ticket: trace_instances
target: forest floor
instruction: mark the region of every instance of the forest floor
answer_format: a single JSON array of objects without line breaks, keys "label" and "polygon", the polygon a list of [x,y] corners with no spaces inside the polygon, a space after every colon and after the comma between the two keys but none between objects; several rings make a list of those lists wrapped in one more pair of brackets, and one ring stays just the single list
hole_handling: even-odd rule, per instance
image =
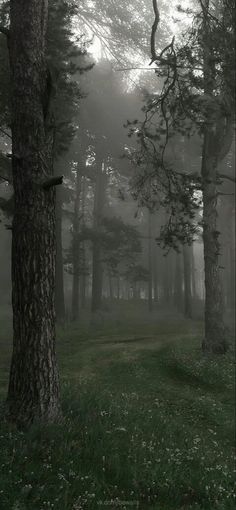
[{"label": "forest floor", "polygon": [[[182,509],[209,510],[234,510],[234,452],[234,396],[233,385],[234,359],[232,351],[223,357],[203,356],[201,351],[202,323],[195,321],[187,321],[178,316],[174,317],[163,312],[140,316],[139,320],[124,310],[123,315],[112,316],[110,322],[101,315],[96,324],[61,328],[58,333],[58,355],[61,375],[62,403],[65,420],[61,424],[44,428],[35,426],[27,434],[11,429],[4,424],[0,425],[0,510],[88,510],[101,509],[178,510]],[[0,393],[3,399],[6,392],[10,357],[9,322],[4,320],[0,335],[1,370]]]}]

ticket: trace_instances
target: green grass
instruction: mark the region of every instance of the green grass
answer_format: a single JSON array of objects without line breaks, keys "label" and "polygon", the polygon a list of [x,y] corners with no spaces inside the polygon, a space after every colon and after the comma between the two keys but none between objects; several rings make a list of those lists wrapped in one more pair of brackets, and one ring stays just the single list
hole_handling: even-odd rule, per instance
[{"label": "green grass", "polygon": [[[141,320],[135,327],[133,318],[102,321],[100,325],[69,328],[58,333],[58,353],[61,373],[62,399],[65,421],[60,425],[43,428],[34,426],[28,433],[17,432],[3,424],[0,429],[1,466],[0,487],[0,509],[5,510],[42,510],[46,509],[65,510],[123,509],[175,510],[192,509],[199,510],[234,509],[233,494],[234,467],[233,456],[234,422],[233,373],[233,358],[232,353],[222,357],[204,357],[200,349],[202,325],[198,323],[165,317],[160,315],[154,320]],[[2,359],[1,393],[6,392],[7,377],[10,351],[5,333],[0,335]]]}]

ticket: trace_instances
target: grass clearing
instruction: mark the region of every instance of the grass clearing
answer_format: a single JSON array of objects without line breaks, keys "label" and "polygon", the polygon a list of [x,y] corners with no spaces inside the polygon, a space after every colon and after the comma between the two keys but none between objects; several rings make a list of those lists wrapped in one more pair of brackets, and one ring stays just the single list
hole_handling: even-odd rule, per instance
[{"label": "grass clearing", "polygon": [[[60,425],[43,428],[34,426],[28,434],[11,429],[2,423],[0,431],[1,454],[0,505],[1,510],[89,510],[100,509],[181,510],[185,509],[206,510],[230,510],[235,508],[233,496],[234,488],[234,395],[233,384],[234,362],[232,352],[222,357],[203,357],[200,348],[202,329],[201,323],[157,317],[154,321],[144,321],[135,326],[133,321],[86,326],[79,329],[76,325],[58,333],[58,351],[62,388],[62,402],[65,419]],[[8,344],[1,334],[1,367],[3,375],[1,379],[1,396],[6,392],[7,377],[10,352]]]}]

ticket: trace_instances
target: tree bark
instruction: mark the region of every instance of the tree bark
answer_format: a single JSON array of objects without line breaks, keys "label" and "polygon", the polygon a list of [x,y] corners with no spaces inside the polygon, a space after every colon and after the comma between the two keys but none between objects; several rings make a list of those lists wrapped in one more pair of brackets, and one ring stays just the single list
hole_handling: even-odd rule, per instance
[{"label": "tree bark", "polygon": [[152,288],[153,286],[153,250],[152,229],[152,218],[151,213],[152,212],[148,211],[148,268],[149,272],[148,285],[148,306],[149,312],[152,312],[153,308]]},{"label": "tree bark", "polygon": [[79,291],[80,269],[80,241],[79,237],[80,233],[80,217],[79,219],[80,211],[80,201],[81,183],[81,179],[79,165],[77,165],[76,176],[75,200],[74,205],[73,228],[72,253],[73,276],[72,289],[72,320],[74,321],[78,320],[79,316]]},{"label": "tree bark", "polygon": [[[87,271],[86,264],[86,250],[85,241],[83,241],[82,240],[80,253],[81,265],[83,269],[82,272],[80,279],[80,305],[82,309],[84,309],[86,305],[86,285],[87,281],[86,272]],[[86,190],[86,183],[85,176],[83,176],[81,186],[81,207],[82,219],[81,221],[82,225],[82,229],[84,229],[86,225],[86,221],[85,216],[86,212],[85,208]]]},{"label": "tree bark", "polygon": [[203,230],[204,252],[205,282],[205,337],[202,344],[203,350],[215,353],[225,353],[227,349],[226,330],[223,316],[224,312],[222,286],[219,264],[220,245],[219,240],[219,233],[217,229],[217,187],[216,183],[217,179],[216,173],[217,169],[217,159],[212,155],[212,137],[210,128],[206,126],[204,137],[202,164],[203,192]]},{"label": "tree bark", "polygon": [[[224,322],[223,298],[222,285],[219,264],[219,253],[220,251],[219,234],[217,227],[217,168],[220,158],[223,153],[223,148],[226,141],[228,146],[227,136],[221,135],[224,128],[224,123],[222,123],[222,117],[218,116],[217,123],[211,109],[205,111],[206,118],[204,126],[201,173],[202,179],[203,207],[203,231],[204,253],[205,285],[205,337],[202,343],[202,347],[204,351],[215,353],[225,353],[228,347],[226,339],[226,330]],[[203,60],[204,82],[204,93],[214,101],[214,86],[215,70],[211,52],[211,37],[209,19],[209,0],[204,0],[203,23]],[[227,133],[227,124],[231,122],[231,115],[229,111],[229,116],[227,120],[225,132]]]},{"label": "tree bark", "polygon": [[54,304],[55,282],[55,187],[45,190],[40,184],[43,179],[52,177],[52,146],[47,137],[44,104],[47,76],[45,57],[45,38],[47,15],[47,2],[43,0],[10,0],[10,26],[9,45],[12,91],[12,161],[14,196],[15,203],[12,232],[12,295],[13,317],[13,347],[7,401],[7,416],[10,421],[27,426],[33,422],[51,422],[57,420],[60,413],[58,372],[55,353],[55,313]]},{"label": "tree bark", "polygon": [[91,311],[95,312],[101,308],[102,296],[103,270],[102,263],[102,252],[101,241],[99,235],[101,227],[101,223],[103,215],[105,196],[106,176],[104,170],[104,163],[98,159],[97,166],[97,171],[95,192],[94,199],[94,234],[95,232],[93,243],[92,278],[92,296]]},{"label": "tree bark", "polygon": [[55,302],[56,318],[58,322],[65,322],[65,310],[64,287],[64,274],[63,259],[62,236],[62,207],[61,190],[57,188],[56,197],[56,265],[55,288]]},{"label": "tree bark", "polygon": [[197,298],[196,282],[195,271],[195,266],[194,249],[194,245],[192,244],[190,248],[190,255],[191,273],[191,285],[192,295],[194,302]]}]

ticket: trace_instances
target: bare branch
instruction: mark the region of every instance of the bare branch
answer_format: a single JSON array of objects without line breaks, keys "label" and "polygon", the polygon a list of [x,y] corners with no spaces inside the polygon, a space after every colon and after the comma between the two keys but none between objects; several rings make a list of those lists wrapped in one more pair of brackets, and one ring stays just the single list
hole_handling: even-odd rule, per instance
[{"label": "bare branch", "polygon": [[[224,132],[221,138],[221,142],[219,145],[220,149],[218,155],[219,161],[222,161],[227,155],[231,147],[233,141],[234,131],[234,122],[233,115],[231,115],[226,118],[226,125],[224,131]],[[218,123],[218,126],[220,130],[221,128],[220,123]]]},{"label": "bare branch", "polygon": [[12,184],[12,175],[11,164],[5,155],[0,152],[0,170],[1,176],[0,174],[0,179],[4,180],[6,182],[10,182],[8,183]]},{"label": "bare branch", "polygon": [[0,27],[0,33],[1,33],[7,37],[8,37],[10,33],[9,29],[5,28],[7,27],[1,26]]},{"label": "bare branch", "polygon": [[50,189],[52,187],[57,185],[61,185],[63,182],[63,176],[55,176],[48,179],[41,184],[41,187],[46,190]]},{"label": "bare branch", "polygon": [[153,0],[153,8],[155,16],[155,18],[154,22],[152,26],[151,37],[151,61],[149,65],[150,65],[157,60],[158,57],[157,56],[155,46],[155,40],[157,28],[160,20],[160,16],[157,4],[157,0]]},{"label": "bare branch", "polygon": [[9,178],[7,178],[4,176],[0,174],[0,180],[2,180],[11,184],[12,184],[12,183]]},{"label": "bare branch", "polygon": [[6,131],[2,128],[0,128],[0,132],[4,134],[3,135],[8,137],[8,138],[12,139],[11,135]]},{"label": "bare branch", "polygon": [[216,174],[222,179],[228,180],[234,183],[236,183],[236,178],[231,176],[222,174],[221,173],[219,174],[220,173]]},{"label": "bare branch", "polygon": [[14,160],[20,162],[22,162],[23,158],[23,157],[17,154],[8,153],[6,156],[8,159]]}]

